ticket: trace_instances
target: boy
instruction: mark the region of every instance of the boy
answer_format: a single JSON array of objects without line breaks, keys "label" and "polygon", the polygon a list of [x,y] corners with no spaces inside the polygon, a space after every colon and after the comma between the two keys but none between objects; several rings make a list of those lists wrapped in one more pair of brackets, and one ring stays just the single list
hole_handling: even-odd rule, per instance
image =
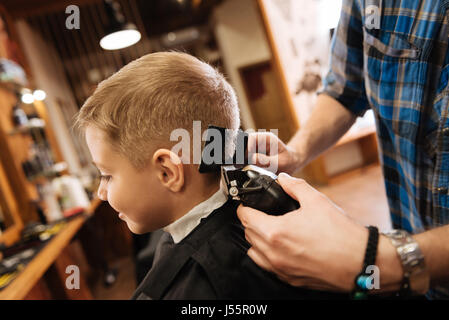
[{"label": "boy", "polygon": [[[100,83],[94,93],[82,107],[76,121],[77,126],[84,130],[88,146],[94,162],[101,172],[101,182],[98,192],[100,199],[107,201],[118,213],[119,218],[125,221],[132,232],[139,234],[163,228],[166,233],[158,248],[153,266],[132,297],[138,299],[285,299],[326,297],[335,295],[294,288],[284,283],[273,275],[257,267],[246,254],[249,246],[245,239],[243,229],[236,215],[236,203],[227,199],[220,186],[220,173],[200,174],[189,155],[175,153],[170,150],[176,142],[170,141],[170,135],[175,129],[182,128],[191,131],[193,121],[200,121],[203,129],[211,125],[238,130],[240,122],[238,106],[234,91],[221,74],[207,64],[187,54],[172,52],[163,52],[146,55],[128,64],[114,75]],[[230,135],[226,145],[230,146],[235,138]],[[228,148],[226,158],[232,155],[233,148]]]}]

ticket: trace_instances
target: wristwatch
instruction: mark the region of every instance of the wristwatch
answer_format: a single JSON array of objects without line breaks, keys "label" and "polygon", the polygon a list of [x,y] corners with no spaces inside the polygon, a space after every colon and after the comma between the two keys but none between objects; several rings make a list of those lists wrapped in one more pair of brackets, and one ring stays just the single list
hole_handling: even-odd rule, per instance
[{"label": "wristwatch", "polygon": [[423,295],[429,290],[430,278],[428,271],[425,265],[424,257],[417,242],[411,237],[409,233],[403,230],[394,230],[390,232],[384,233],[390,240],[393,245],[396,249],[399,257],[401,261],[404,273],[402,286],[401,287],[401,291],[413,294]]}]

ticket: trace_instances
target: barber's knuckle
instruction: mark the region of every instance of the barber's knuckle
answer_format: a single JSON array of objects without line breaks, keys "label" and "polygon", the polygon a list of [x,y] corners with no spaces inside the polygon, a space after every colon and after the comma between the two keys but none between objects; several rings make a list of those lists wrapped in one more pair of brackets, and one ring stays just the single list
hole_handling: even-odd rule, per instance
[{"label": "barber's knuckle", "polygon": [[273,254],[269,257],[270,261],[270,262],[275,272],[281,272],[284,270],[285,266],[285,262],[283,258],[279,255],[275,254]]},{"label": "barber's knuckle", "polygon": [[273,228],[275,229],[270,230],[267,235],[267,239],[271,247],[275,248],[279,247],[282,242],[282,240],[283,236],[282,231],[277,228]]}]

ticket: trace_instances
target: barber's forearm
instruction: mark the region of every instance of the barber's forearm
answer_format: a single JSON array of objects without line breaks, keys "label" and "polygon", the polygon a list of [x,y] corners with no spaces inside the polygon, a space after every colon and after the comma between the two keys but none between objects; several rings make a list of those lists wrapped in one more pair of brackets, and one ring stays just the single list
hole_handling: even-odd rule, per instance
[{"label": "barber's forearm", "polygon": [[308,121],[295,135],[287,145],[293,149],[299,154],[299,165],[302,167],[311,161],[323,152],[335,144],[349,129],[355,121],[357,117],[337,101],[333,98],[325,94],[319,94],[316,105]]}]

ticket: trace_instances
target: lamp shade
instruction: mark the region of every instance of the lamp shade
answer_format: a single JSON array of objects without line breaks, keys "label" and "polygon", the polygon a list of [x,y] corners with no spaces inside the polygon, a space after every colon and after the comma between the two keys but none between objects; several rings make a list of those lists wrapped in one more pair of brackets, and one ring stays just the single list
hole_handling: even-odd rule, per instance
[{"label": "lamp shade", "polygon": [[115,50],[127,47],[132,45],[136,43],[141,39],[141,35],[139,31],[135,27],[133,24],[128,24],[117,30],[111,32],[104,36],[100,41],[100,45],[103,49],[108,50]]},{"label": "lamp shade", "polygon": [[130,23],[126,23],[125,18],[121,10],[120,5],[117,1],[113,0],[104,0],[104,6],[108,20],[108,24],[105,31],[105,36],[102,37],[100,41],[100,45],[103,49],[108,50],[115,50],[127,47],[132,45],[136,43],[141,39],[141,35],[134,24]]}]

